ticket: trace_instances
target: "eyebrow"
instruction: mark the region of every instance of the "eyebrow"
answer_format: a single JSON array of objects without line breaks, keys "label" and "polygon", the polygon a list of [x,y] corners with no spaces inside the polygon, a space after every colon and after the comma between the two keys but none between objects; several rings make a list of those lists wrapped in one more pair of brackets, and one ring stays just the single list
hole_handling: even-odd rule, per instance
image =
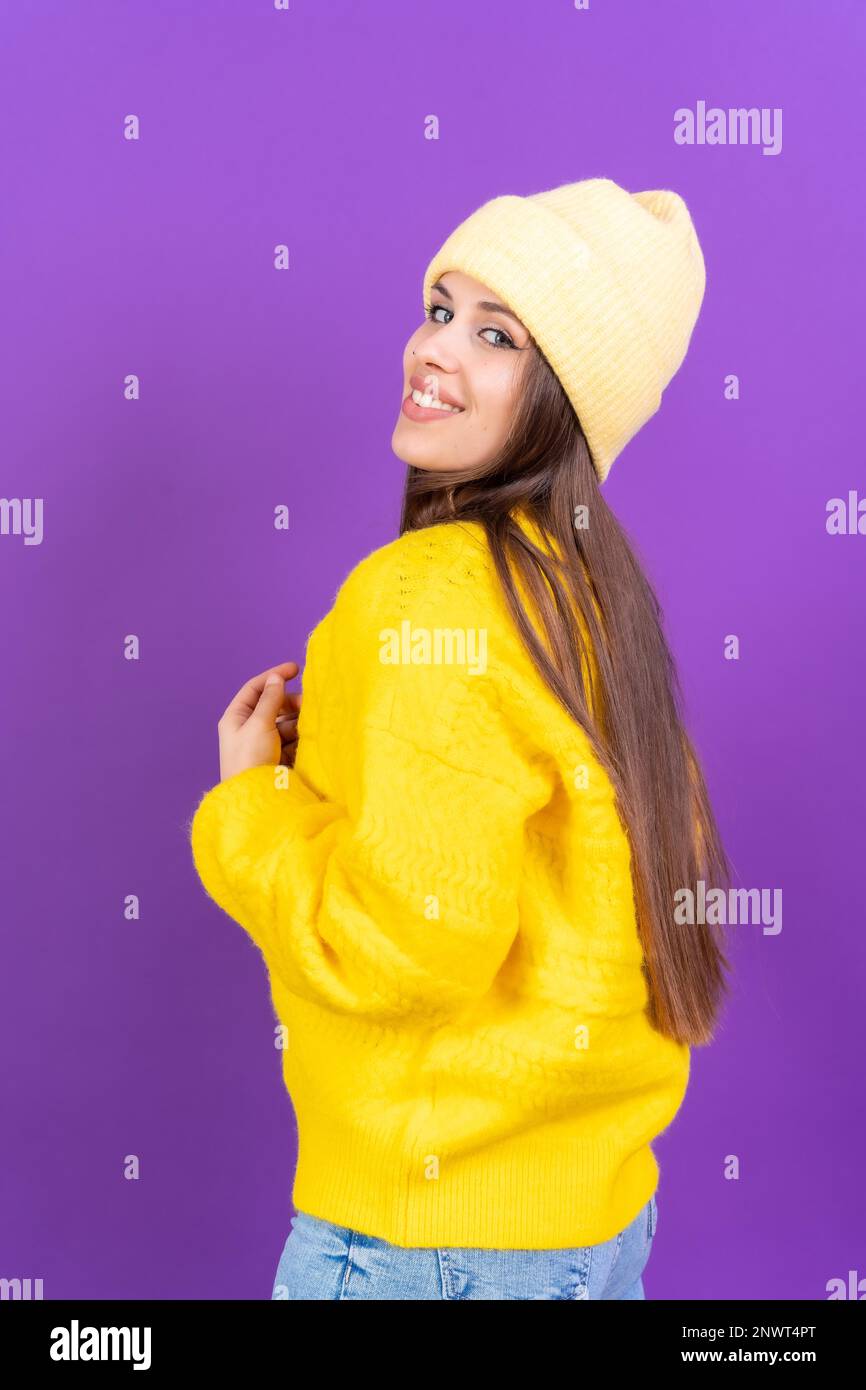
[{"label": "eyebrow", "polygon": [[[511,318],[522,327],[524,327],[521,320],[507,307],[494,301],[478,301],[476,307],[489,312],[501,313]],[[437,281],[431,288],[431,293],[434,289],[453,302],[453,297],[445,286]]]}]

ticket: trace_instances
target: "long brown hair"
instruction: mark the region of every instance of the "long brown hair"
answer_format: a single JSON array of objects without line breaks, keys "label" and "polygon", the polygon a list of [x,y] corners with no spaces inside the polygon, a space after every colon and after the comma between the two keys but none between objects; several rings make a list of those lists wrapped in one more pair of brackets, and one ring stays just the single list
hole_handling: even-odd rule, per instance
[{"label": "long brown hair", "polygon": [[[571,402],[534,339],[516,376],[509,437],[496,460],[482,468],[433,472],[408,466],[399,532],[457,519],[482,523],[508,607],[542,679],[585,732],[615,791],[619,815],[631,847],[634,900],[649,995],[648,1017],[657,1030],[683,1044],[710,1042],[727,984],[723,972],[730,967],[714,924],[680,925],[674,920],[675,894],[703,879],[708,888],[728,889],[732,876],[698,759],[682,718],[683,699],[676,668],[663,631],[662,610],[624,531],[603,498],[587,441]],[[555,548],[551,554],[536,546],[510,514],[520,506]],[[540,617],[549,646],[547,651],[517,592],[512,564]],[[586,507],[584,526],[575,525],[576,507]]]}]

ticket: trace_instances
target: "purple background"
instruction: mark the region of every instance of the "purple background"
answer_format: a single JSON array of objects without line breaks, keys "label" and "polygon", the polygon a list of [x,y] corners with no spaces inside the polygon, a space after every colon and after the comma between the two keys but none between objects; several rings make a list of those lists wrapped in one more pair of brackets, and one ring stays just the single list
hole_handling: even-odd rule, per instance
[{"label": "purple background", "polygon": [[[690,1093],[656,1150],[661,1166],[658,1237],[645,1280],[648,1298],[825,1298],[828,1279],[866,1272],[864,1232],[863,656],[865,536],[828,536],[826,501],[866,487],[861,420],[864,395],[863,75],[866,9],[860,0],[730,0],[720,7],[687,0],[595,0],[581,13],[568,0],[294,1],[286,14],[265,1],[43,3],[4,7],[2,22],[2,496],[44,498],[43,544],[0,535],[4,658],[2,879],[0,1277],[43,1278],[45,1297],[268,1298],[289,1220],[295,1136],[261,958],[249,939],[208,901],[193,870],[184,823],[218,774],[216,720],[240,684],[268,664],[295,658],[353,564],[396,534],[404,467],[389,448],[402,390],[401,349],[421,318],[421,274],[449,231],[484,200],[605,174],[631,190],[671,186],[686,197],[705,249],[708,291],[688,356],[656,415],[615,462],[605,494],[631,533],[662,601],[717,812],[742,886],[783,889],[783,931],[772,938],[754,924],[732,928],[736,992],[713,1047],[694,1051]],[[698,103],[783,109],[783,147],[675,145],[673,112]],[[741,660],[723,660],[725,634],[741,637]],[[140,1181],[123,1179],[124,1155],[140,1156]],[[289,244],[290,271],[273,269],[273,247]],[[140,375],[141,400],[123,399],[126,374]],[[740,401],[723,399],[726,374],[740,375]],[[127,114],[141,117],[141,140],[122,138]],[[273,507],[290,507],[290,530],[273,530]],[[140,636],[141,660],[123,659],[127,633]],[[140,895],[140,921],[122,915],[128,893]],[[740,1180],[724,1179],[726,1155],[740,1157]],[[423,138],[429,113],[441,121],[439,142]]]}]

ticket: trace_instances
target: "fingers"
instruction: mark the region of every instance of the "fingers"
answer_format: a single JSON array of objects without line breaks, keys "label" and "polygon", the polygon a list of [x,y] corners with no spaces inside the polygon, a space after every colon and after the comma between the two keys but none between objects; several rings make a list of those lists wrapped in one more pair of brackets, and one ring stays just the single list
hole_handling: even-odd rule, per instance
[{"label": "fingers", "polygon": [[286,692],[284,697],[282,711],[278,719],[278,723],[285,718],[297,719],[299,714],[302,696],[301,692]]},{"label": "fingers", "polygon": [[284,695],[284,683],[298,674],[300,668],[295,661],[287,661],[268,668],[244,684],[227,707],[218,725],[231,729],[238,728],[249,719],[256,710],[264,690],[267,677],[272,673],[282,676],[283,684],[278,683],[272,688],[280,692],[277,709]]},{"label": "fingers", "polygon": [[302,698],[302,692],[287,692],[284,697],[281,712],[276,719],[276,727],[282,743],[280,764],[289,768],[294,767],[299,740],[298,721]]},{"label": "fingers", "polygon": [[281,708],[276,717],[276,726],[282,737],[295,736],[300,709],[301,699],[301,694],[297,692],[287,692],[284,696]]},{"label": "fingers", "polygon": [[287,692],[283,702],[283,712],[277,717],[276,725],[282,744],[280,764],[289,768],[294,766],[299,739],[298,730],[298,718],[302,697],[301,693]]},{"label": "fingers", "polygon": [[282,738],[297,738],[297,727],[301,704],[302,695],[298,692],[287,692],[283,700],[282,708],[276,719],[277,728]]},{"label": "fingers", "polygon": [[263,686],[254,710],[250,718],[272,729],[277,718],[283,710],[286,702],[285,677],[277,671],[271,671],[266,674]]}]

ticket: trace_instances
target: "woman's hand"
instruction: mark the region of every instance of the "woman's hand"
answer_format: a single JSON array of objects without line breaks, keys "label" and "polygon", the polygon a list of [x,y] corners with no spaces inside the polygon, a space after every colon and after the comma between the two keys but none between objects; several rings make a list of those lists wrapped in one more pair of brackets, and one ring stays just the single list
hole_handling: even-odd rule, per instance
[{"label": "woman's hand", "polygon": [[220,781],[225,780],[243,770],[257,766],[293,765],[297,746],[297,721],[302,695],[285,691],[285,682],[294,678],[300,669],[296,662],[288,661],[268,669],[246,682],[228,706],[218,724],[220,764]]}]

